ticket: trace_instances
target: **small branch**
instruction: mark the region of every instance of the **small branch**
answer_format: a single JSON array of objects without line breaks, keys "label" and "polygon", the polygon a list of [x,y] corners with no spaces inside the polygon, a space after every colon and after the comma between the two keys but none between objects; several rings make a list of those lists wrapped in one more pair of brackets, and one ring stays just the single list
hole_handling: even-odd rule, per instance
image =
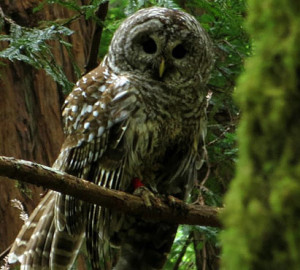
[{"label": "small branch", "polygon": [[96,15],[99,19],[100,23],[96,23],[95,29],[94,31],[90,49],[88,60],[86,65],[85,66],[85,73],[87,73],[96,67],[98,63],[97,62],[97,58],[103,29],[104,23],[108,10],[109,1],[106,1],[99,5],[98,11],[97,9]]},{"label": "small branch", "polygon": [[229,131],[231,127],[226,127],[226,129],[215,139],[207,143],[207,147],[208,146],[212,145],[218,141]]},{"label": "small branch", "polygon": [[0,257],[0,261],[4,260],[4,258],[8,255],[10,250],[12,246],[12,244],[6,248],[2,253],[1,251]]},{"label": "small branch", "polygon": [[[207,262],[207,254],[206,245],[205,236],[204,234],[201,238],[201,234],[195,229],[192,231],[193,235],[193,240],[195,255],[195,259],[196,269],[199,270],[206,270]],[[199,249],[198,245],[201,241],[203,244],[204,245],[200,248]],[[202,252],[202,256],[201,258],[201,254]]]},{"label": "small branch", "polygon": [[117,210],[121,212],[137,216],[147,220],[156,220],[170,223],[198,225],[217,227],[221,227],[221,223],[218,219],[218,215],[221,209],[215,207],[195,205],[188,205],[178,200],[174,200],[172,207],[160,200],[153,202],[151,207],[146,207],[143,200],[139,197],[120,191],[104,188],[96,185],[90,182],[36,163],[31,162],[8,157],[0,156],[0,176],[2,176],[44,187],[66,194],[70,195],[86,202]]},{"label": "small branch", "polygon": [[0,16],[6,23],[11,24],[16,24],[12,19],[5,15],[5,14],[1,6],[0,7]]}]

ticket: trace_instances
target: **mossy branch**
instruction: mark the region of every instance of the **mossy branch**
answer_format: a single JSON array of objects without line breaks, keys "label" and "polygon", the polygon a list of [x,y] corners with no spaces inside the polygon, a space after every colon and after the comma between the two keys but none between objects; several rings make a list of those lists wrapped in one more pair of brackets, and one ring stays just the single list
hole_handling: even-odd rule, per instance
[{"label": "mossy branch", "polygon": [[8,157],[0,156],[0,175],[12,179],[18,180],[40,186],[73,196],[84,201],[120,211],[121,212],[141,217],[147,220],[154,220],[172,223],[209,226],[216,227],[222,227],[218,218],[220,208],[196,205],[189,205],[175,198],[171,207],[160,199],[152,203],[152,207],[146,207],[143,200],[139,197],[123,192],[104,188],[87,181],[62,172],[58,171],[46,166],[31,162]]}]

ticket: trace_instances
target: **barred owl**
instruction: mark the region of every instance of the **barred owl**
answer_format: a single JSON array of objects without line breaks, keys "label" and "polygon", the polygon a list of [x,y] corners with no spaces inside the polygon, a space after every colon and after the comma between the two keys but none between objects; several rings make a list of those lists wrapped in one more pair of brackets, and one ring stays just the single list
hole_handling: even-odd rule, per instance
[{"label": "barred owl", "polygon": [[[206,93],[205,88],[213,62],[212,45],[207,35],[195,18],[184,12],[164,8],[154,7],[141,10],[126,19],[114,34],[108,53],[98,67],[80,79],[64,103],[63,116],[66,138],[53,168],[60,170],[92,182],[103,187],[133,193],[140,188],[133,184],[137,180],[149,192],[159,195],[172,195],[181,199],[186,199],[196,178],[197,165],[202,159],[202,150],[206,129]],[[9,262],[21,261],[22,269],[70,269],[84,239],[93,269],[100,269],[105,253],[112,249],[120,248],[120,255],[114,269],[162,269],[176,232],[177,225],[147,221],[94,205],[85,203],[70,196],[55,192],[50,190],[36,208],[17,236],[9,255]]]}]

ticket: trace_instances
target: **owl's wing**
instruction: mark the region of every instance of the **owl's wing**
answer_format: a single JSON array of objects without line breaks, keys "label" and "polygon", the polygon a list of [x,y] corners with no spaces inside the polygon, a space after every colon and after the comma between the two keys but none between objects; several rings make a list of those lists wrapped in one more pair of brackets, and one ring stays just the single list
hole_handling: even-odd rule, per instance
[{"label": "owl's wing", "polygon": [[[123,169],[126,155],[122,140],[128,125],[129,119],[138,106],[137,91],[125,76],[110,76],[105,66],[100,66],[81,79],[66,100],[63,114],[65,125],[66,138],[59,156],[54,165],[55,168],[90,181],[105,188],[124,190],[127,184],[122,181]],[[55,215],[56,227],[62,232],[66,231],[72,235],[80,233],[85,223],[87,247],[93,261],[99,262],[98,250],[101,240],[108,239],[112,232],[118,229],[123,217],[111,211],[94,205],[88,205],[70,196],[59,194],[57,198]]]},{"label": "owl's wing", "polygon": [[[63,113],[66,137],[59,156],[53,167],[68,173],[87,180],[101,186],[113,189],[123,189],[121,178],[125,153],[121,142],[127,127],[129,117],[137,109],[137,91],[126,77],[111,76],[105,65],[100,66],[79,80],[75,87],[66,100]],[[78,211],[74,205],[74,199],[68,196],[64,196],[59,203],[60,209],[64,209],[64,216],[66,220],[59,219],[62,223],[57,225],[62,228],[66,225],[71,233],[76,233],[76,225],[80,220],[74,211]]]}]

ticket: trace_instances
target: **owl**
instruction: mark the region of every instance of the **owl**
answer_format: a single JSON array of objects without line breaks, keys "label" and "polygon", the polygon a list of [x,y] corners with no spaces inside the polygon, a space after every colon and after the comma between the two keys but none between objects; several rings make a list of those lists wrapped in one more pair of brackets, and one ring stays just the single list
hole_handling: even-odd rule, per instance
[{"label": "owl", "polygon": [[[202,158],[202,153],[206,131],[206,86],[213,63],[213,50],[209,37],[194,17],[182,11],[157,7],[140,10],[125,20],[114,34],[107,54],[99,66],[79,80],[65,101],[63,110],[64,130],[66,137],[53,168],[84,179],[106,188],[124,191],[135,194],[140,194],[139,190],[155,196],[166,196],[171,195],[183,200],[187,198],[196,179],[196,173]],[[93,269],[102,269],[102,264],[108,254],[118,249],[119,258],[114,266],[115,270],[129,269],[146,270],[162,269],[176,233],[177,225],[144,220],[136,216],[128,216],[119,212],[83,202],[73,197],[50,190],[36,208],[22,228],[13,245],[9,255],[9,263],[21,262],[21,269],[70,269],[84,240]]]}]

